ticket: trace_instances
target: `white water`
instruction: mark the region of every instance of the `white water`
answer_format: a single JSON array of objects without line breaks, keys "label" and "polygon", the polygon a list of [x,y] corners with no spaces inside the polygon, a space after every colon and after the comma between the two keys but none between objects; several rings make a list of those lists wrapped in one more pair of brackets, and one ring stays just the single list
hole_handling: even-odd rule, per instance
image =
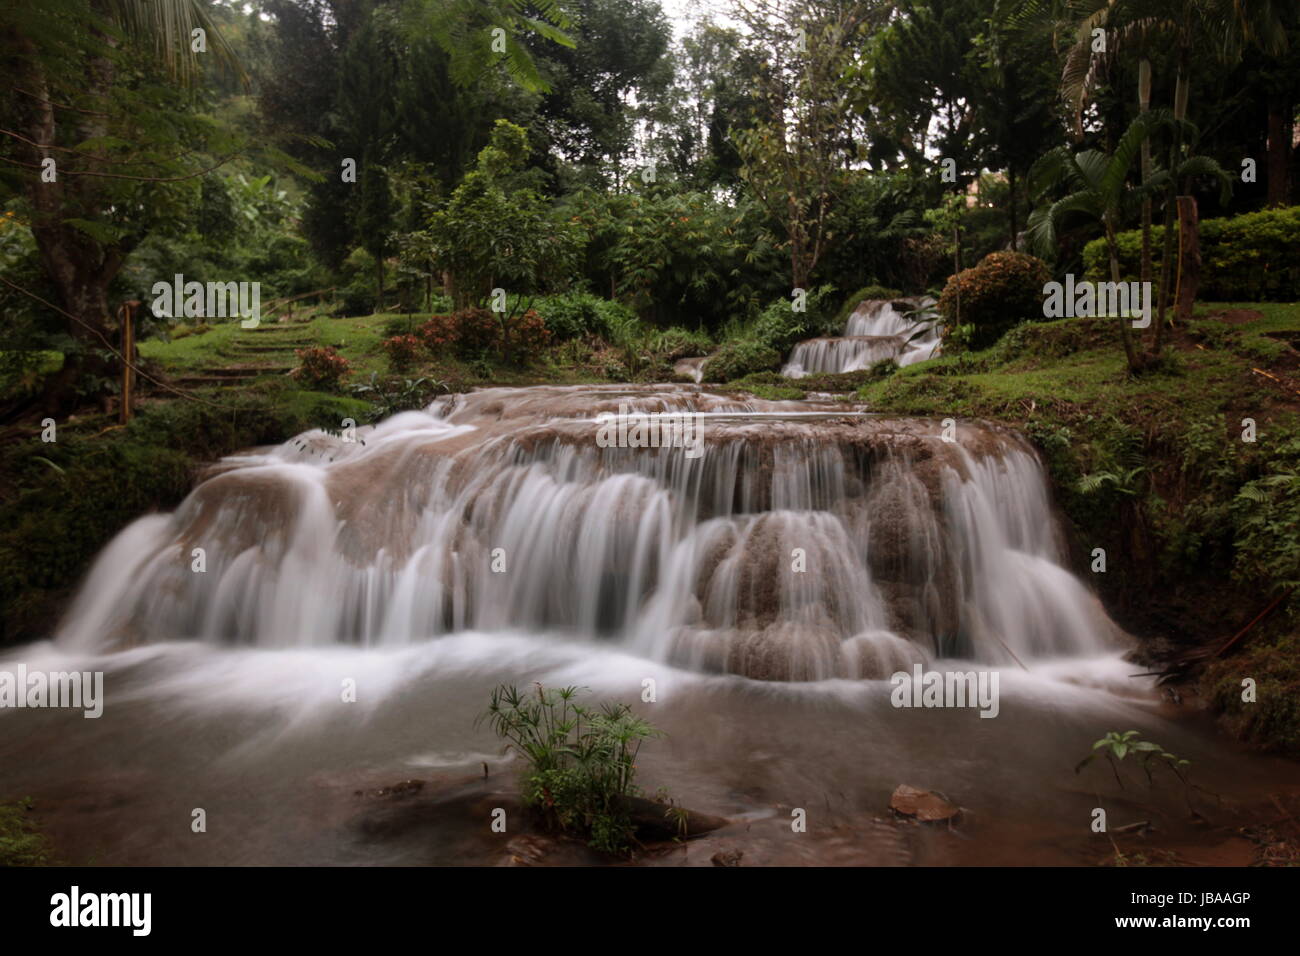
[{"label": "white water", "polygon": [[859,305],[848,319],[843,337],[817,338],[798,343],[782,371],[783,375],[793,378],[819,373],[841,373],[864,369],[881,360],[892,359],[903,367],[937,355],[941,342],[940,332],[934,322],[920,322],[906,314],[907,310],[933,304],[933,299],[910,299],[897,302],[907,308],[901,310],[890,300],[866,300]]},{"label": "white water", "polygon": [[[492,389],[359,430],[355,444],[317,431],[265,452],[230,458],[170,516],[147,516],[123,532],[97,562],[58,638],[63,647],[98,649],[180,639],[270,647],[356,645],[398,647],[459,631],[556,633],[608,641],[643,657],[702,671],[781,679],[885,676],[902,666],[951,653],[994,664],[1035,657],[1096,654],[1118,645],[1119,635],[1089,591],[1067,571],[1040,464],[1030,448],[1012,433],[974,423],[960,425],[958,442],[944,442],[934,422],[885,419],[798,403],[735,402],[693,389]],[[596,419],[621,402],[645,411],[702,412],[706,453],[692,460],[679,448],[598,448]],[[196,547],[204,552],[206,571],[191,570]]]}]

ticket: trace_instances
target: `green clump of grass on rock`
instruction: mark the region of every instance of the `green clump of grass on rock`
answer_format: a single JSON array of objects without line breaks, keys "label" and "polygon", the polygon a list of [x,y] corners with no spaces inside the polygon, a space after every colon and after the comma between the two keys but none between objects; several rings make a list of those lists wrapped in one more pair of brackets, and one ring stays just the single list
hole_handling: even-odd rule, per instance
[{"label": "green clump of grass on rock", "polygon": [[535,692],[525,693],[508,684],[493,690],[485,717],[497,735],[529,763],[521,781],[524,804],[538,812],[551,828],[585,835],[592,848],[617,855],[629,851],[635,832],[628,801],[641,793],[635,782],[637,756],[642,742],[663,734],[633,712],[628,704],[606,703],[594,709],[577,702],[579,688],[547,689],[538,684]]}]

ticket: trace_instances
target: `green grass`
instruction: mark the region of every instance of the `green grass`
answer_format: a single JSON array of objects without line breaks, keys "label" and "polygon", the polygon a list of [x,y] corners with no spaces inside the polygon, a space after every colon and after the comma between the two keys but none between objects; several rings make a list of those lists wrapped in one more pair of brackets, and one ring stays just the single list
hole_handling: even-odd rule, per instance
[{"label": "green grass", "polygon": [[0,867],[42,866],[52,864],[51,853],[47,839],[31,818],[32,803],[29,797],[21,800],[0,804]]}]

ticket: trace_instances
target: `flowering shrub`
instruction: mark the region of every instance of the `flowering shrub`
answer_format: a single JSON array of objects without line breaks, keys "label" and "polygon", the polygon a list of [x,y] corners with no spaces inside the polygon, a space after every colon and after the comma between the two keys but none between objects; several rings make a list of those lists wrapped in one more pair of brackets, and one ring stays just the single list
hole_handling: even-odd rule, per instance
[{"label": "flowering shrub", "polygon": [[[1014,325],[1026,319],[1042,319],[1043,286],[1051,280],[1051,273],[1043,261],[1028,254],[1016,252],[996,252],[988,255],[976,265],[949,278],[937,307],[950,328],[957,323],[974,326],[973,347],[981,348],[991,344],[1004,332]],[[960,290],[960,318],[957,313],[958,290]]]},{"label": "flowering shrub", "polygon": [[407,371],[416,364],[423,342],[414,335],[396,335],[384,340],[381,345],[387,356],[391,367],[396,371]]},{"label": "flowering shrub", "polygon": [[423,346],[431,353],[436,355],[454,347],[456,342],[456,333],[457,323],[452,315],[441,314],[434,315],[417,330],[416,334]]},{"label": "flowering shrub", "polygon": [[548,345],[552,337],[543,319],[536,310],[530,309],[523,314],[512,319],[507,329],[508,341],[506,345],[507,359],[525,362]]},{"label": "flowering shrub", "polygon": [[475,358],[486,352],[500,353],[502,343],[501,325],[496,314],[484,308],[470,308],[454,313],[452,317],[456,324],[456,349],[464,358]]},{"label": "flowering shrub", "polygon": [[488,352],[508,362],[523,362],[550,343],[551,334],[541,316],[533,309],[503,322],[501,316],[486,309],[470,308],[447,315],[435,315],[418,330],[419,342],[434,355],[451,352],[463,359],[475,359]]},{"label": "flowering shrub", "polygon": [[332,347],[313,347],[295,350],[301,365],[290,373],[299,383],[310,389],[329,390],[336,389],[340,383],[350,372],[349,362]]}]

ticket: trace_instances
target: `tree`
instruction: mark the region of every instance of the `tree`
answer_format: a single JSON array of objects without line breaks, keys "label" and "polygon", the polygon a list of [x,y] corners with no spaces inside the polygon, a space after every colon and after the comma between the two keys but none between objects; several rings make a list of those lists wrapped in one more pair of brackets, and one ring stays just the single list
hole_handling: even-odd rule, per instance
[{"label": "tree", "polygon": [[229,131],[198,111],[195,89],[204,61],[240,72],[234,57],[201,0],[53,0],[42,4],[7,4],[0,12],[6,73],[14,79],[3,100],[4,193],[22,196],[44,272],[56,290],[71,344],[61,371],[46,385],[49,411],[65,410],[77,399],[77,387],[104,387],[112,353],[109,287],[130,252],[152,231],[176,227],[199,197],[199,179],[245,146]]},{"label": "tree", "polygon": [[736,0],[736,14],[749,28],[751,41],[768,57],[757,78],[760,106],[753,125],[734,134],[742,161],[741,178],[785,233],[794,288],[807,288],[811,275],[834,236],[830,224],[834,199],[841,182],[841,173],[852,158],[845,126],[852,121],[850,79],[857,73],[852,67],[865,31],[887,15],[883,3],[851,2],[828,7],[808,0]]},{"label": "tree", "polygon": [[[1029,178],[1031,195],[1043,197],[1063,183],[1070,191],[1063,197],[1040,206],[1030,215],[1027,232],[1030,247],[1040,254],[1052,255],[1056,246],[1056,229],[1067,214],[1081,214],[1096,219],[1102,226],[1107,245],[1112,283],[1121,281],[1119,255],[1116,237],[1130,208],[1151,186],[1134,190],[1127,182],[1130,170],[1140,151],[1140,146],[1159,124],[1173,122],[1168,111],[1154,111],[1137,117],[1120,139],[1113,153],[1092,149],[1075,152],[1067,146],[1060,146],[1048,152],[1032,167]],[[1118,317],[1121,338],[1130,373],[1139,372],[1145,365],[1135,348],[1127,315]]]},{"label": "tree", "polygon": [[558,215],[531,186],[523,166],[529,152],[526,131],[507,120],[497,120],[489,144],[480,153],[474,166],[444,205],[431,216],[429,230],[434,259],[450,278],[448,290],[458,308],[485,305],[499,287],[506,295],[505,308],[494,308],[509,349],[511,322],[527,309],[530,296],[565,286],[577,271],[583,233],[577,224]]},{"label": "tree", "polygon": [[[1266,53],[1280,53],[1286,44],[1285,26],[1271,0],[1249,3],[1238,0],[1069,0],[1065,21],[1075,38],[1066,55],[1061,89],[1074,108],[1076,134],[1082,135],[1082,108],[1101,80],[1104,57],[1096,54],[1098,30],[1106,38],[1106,56],[1132,45],[1139,57],[1138,86],[1140,112],[1144,114],[1149,110],[1151,87],[1151,52],[1160,46],[1172,47],[1175,75],[1168,166],[1176,170],[1183,163],[1194,49],[1205,47],[1222,62],[1235,62],[1251,44]],[[1171,248],[1180,184],[1177,176],[1169,178],[1166,189],[1158,314],[1151,345],[1156,356],[1162,349],[1171,270]],[[1149,194],[1143,208],[1142,280],[1149,281],[1151,270],[1151,200]],[[1149,147],[1144,147],[1142,162],[1144,182],[1149,182],[1152,167]],[[1179,224],[1194,231],[1194,221]]]}]

